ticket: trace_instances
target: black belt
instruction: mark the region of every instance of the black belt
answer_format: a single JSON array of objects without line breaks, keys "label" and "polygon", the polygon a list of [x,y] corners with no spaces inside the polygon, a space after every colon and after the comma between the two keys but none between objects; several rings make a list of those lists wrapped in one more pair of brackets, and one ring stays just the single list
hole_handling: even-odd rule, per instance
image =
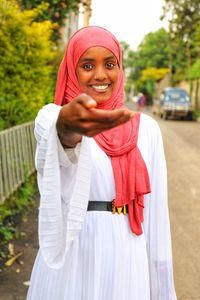
[{"label": "black belt", "polygon": [[87,210],[90,211],[108,211],[112,212],[112,202],[96,201],[90,201],[88,202],[88,206]]},{"label": "black belt", "polygon": [[96,201],[89,201],[87,210],[90,211],[109,211],[113,213],[117,213],[116,212],[120,214],[121,213],[125,214],[128,213],[128,209],[127,205],[121,208],[116,208],[114,205],[113,200],[112,202]]}]

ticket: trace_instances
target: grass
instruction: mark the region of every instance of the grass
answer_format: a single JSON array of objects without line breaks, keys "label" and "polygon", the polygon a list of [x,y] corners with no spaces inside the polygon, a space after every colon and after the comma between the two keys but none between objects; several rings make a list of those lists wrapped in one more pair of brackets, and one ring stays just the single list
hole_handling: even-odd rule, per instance
[{"label": "grass", "polygon": [[14,194],[6,201],[0,206],[0,259],[7,256],[7,249],[6,245],[7,245],[9,241],[16,237],[17,237],[16,226],[25,214],[34,206],[36,197],[38,196],[38,193],[36,181],[36,176],[34,175],[26,179],[25,182],[18,191]]}]

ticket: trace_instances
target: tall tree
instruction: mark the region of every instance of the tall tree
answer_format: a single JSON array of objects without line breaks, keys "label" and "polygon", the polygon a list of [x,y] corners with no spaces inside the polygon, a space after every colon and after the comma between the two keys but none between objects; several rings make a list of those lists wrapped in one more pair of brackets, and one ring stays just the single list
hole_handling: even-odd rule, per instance
[{"label": "tall tree", "polygon": [[[170,72],[169,67],[170,67],[169,34],[165,29],[161,28],[155,32],[151,32],[146,35],[136,51],[132,51],[129,46],[124,42],[120,43],[124,52],[123,59],[123,63],[127,79],[126,80],[126,90],[128,91],[134,87],[136,91],[137,90],[143,91],[145,93],[151,98],[153,92],[154,82],[159,79],[166,74]],[[144,76],[144,74],[148,74],[148,76]]]},{"label": "tall tree", "polygon": [[163,28],[161,28],[155,32],[151,32],[147,34],[144,38],[142,42],[139,46],[139,51],[140,55],[142,58],[143,66],[144,68],[153,67],[159,68],[168,67],[169,65],[169,35],[167,31]]},{"label": "tall tree", "polygon": [[158,30],[157,31],[148,33],[144,38],[141,44],[139,45],[138,50],[131,54],[132,60],[132,70],[130,76],[135,80],[139,79],[141,75],[141,71],[145,69],[153,67],[156,68],[168,68],[170,65],[169,36],[168,32],[164,29],[162,28]]},{"label": "tall tree", "polygon": [[197,49],[195,42],[196,31],[200,20],[200,0],[166,0],[163,9],[163,14],[162,18],[166,18],[169,22],[170,36],[171,42],[171,46],[173,49],[173,56],[178,58],[176,60],[182,62],[179,69],[182,69],[182,74],[186,70],[191,67],[194,62],[199,54],[198,53],[199,49]]}]

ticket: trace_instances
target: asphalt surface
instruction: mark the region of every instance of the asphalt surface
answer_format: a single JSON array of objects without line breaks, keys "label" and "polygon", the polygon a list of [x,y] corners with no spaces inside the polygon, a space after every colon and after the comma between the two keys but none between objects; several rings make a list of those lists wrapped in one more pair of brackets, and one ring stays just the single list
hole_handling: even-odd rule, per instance
[{"label": "asphalt surface", "polygon": [[200,300],[200,123],[188,121],[172,120],[165,121],[155,118],[158,120],[163,136],[165,150],[168,170],[168,181],[169,203],[171,227],[173,246],[174,268],[174,273],[177,296],[180,300]]},{"label": "asphalt surface", "polygon": [[[176,120],[169,120],[165,121],[155,116],[153,116],[159,123],[163,136],[166,157],[168,170],[169,206],[172,237],[173,249],[174,273],[177,296],[178,300],[200,300],[200,123]],[[10,267],[1,267],[0,272],[0,300],[24,300],[27,290],[27,286],[35,256],[38,248],[37,233],[37,210],[35,207],[23,220],[18,229],[22,233],[22,237],[14,242],[15,253],[23,252],[21,258]],[[144,111],[151,116],[151,109]]]}]

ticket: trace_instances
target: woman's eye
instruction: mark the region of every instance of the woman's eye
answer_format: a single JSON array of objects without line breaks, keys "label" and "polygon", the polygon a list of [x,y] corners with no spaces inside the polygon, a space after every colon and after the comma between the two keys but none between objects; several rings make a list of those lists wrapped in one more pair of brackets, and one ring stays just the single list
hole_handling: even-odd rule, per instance
[{"label": "woman's eye", "polygon": [[92,69],[93,67],[93,65],[91,64],[84,64],[83,67],[83,69],[88,71]]},{"label": "woman's eye", "polygon": [[110,69],[114,68],[115,64],[113,63],[107,63],[106,66]]}]

